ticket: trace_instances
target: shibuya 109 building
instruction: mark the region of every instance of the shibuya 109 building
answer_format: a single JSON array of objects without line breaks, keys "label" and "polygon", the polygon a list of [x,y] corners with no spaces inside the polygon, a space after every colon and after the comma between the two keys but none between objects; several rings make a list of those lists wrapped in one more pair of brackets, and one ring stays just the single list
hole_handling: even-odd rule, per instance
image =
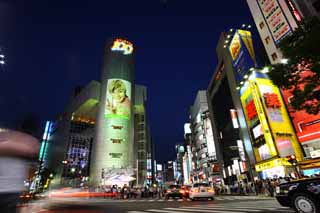
[{"label": "shibuya 109 building", "polygon": [[152,184],[154,175],[153,156],[153,145],[151,139],[146,107],[147,95],[147,88],[142,85],[135,84],[134,46],[130,41],[120,38],[116,38],[108,41],[105,47],[100,81],[92,80],[86,85],[76,87],[65,107],[63,112],[59,114],[53,124],[45,128],[44,135],[45,140],[42,141],[39,158],[40,164],[39,175],[37,187],[43,183],[44,187],[56,188],[62,186],[86,186],[116,185],[120,186],[125,184],[148,185]]},{"label": "shibuya 109 building", "polygon": [[[122,181],[127,182],[132,181],[133,169],[133,141],[134,121],[133,117],[134,87],[134,59],[133,44],[126,40],[120,39],[115,39],[108,43],[105,50],[104,61],[102,71],[101,81],[100,102],[97,114],[95,135],[92,146],[90,169],[90,182],[94,185],[100,184],[101,180],[115,182],[111,179],[115,174],[122,175]],[[102,183],[108,185],[113,183]]]}]

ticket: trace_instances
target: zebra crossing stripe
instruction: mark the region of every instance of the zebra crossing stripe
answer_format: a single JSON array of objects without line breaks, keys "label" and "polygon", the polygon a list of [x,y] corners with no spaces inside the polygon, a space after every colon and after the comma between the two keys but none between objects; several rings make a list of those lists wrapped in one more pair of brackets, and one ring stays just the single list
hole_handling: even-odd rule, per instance
[{"label": "zebra crossing stripe", "polygon": [[128,211],[128,213],[146,213],[143,211]]},{"label": "zebra crossing stripe", "polygon": [[237,211],[241,211],[246,210],[246,212],[260,212],[263,210],[253,209],[249,209],[237,208],[221,207],[199,207],[201,208],[197,207],[185,207],[183,208],[190,209],[198,209],[213,210],[221,210],[234,211],[232,212]]},{"label": "zebra crossing stripe", "polygon": [[152,212],[167,213],[180,213],[178,211],[174,211],[164,210],[154,209],[150,209],[145,211]]},{"label": "zebra crossing stripe", "polygon": [[[213,213],[230,213],[230,211],[223,211],[223,209],[211,210],[199,208],[197,209],[196,209],[180,208],[164,208],[170,210],[174,210],[188,212],[198,212]],[[245,213],[242,211],[232,211],[232,213]]]}]

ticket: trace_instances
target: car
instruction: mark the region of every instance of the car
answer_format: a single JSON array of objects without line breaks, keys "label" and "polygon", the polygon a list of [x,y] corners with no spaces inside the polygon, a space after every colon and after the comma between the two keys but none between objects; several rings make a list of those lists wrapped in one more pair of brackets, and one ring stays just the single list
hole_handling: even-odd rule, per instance
[{"label": "car", "polygon": [[187,185],[183,185],[182,187],[183,193],[183,197],[185,198],[189,198],[189,194],[190,192],[191,186]]},{"label": "car", "polygon": [[279,184],[279,186],[276,186],[276,198],[280,205],[293,208],[298,212],[307,213],[320,213],[320,178],[318,177],[316,178],[311,178],[295,180],[288,182]]},{"label": "car", "polygon": [[189,192],[189,198],[192,200],[203,198],[212,199],[213,201],[215,193],[213,188],[208,184],[210,183],[194,183],[191,188]]},{"label": "car", "polygon": [[166,199],[173,198],[178,198],[182,199],[184,195],[184,191],[181,186],[182,185],[173,184],[175,185],[170,185],[165,191],[165,197]]}]

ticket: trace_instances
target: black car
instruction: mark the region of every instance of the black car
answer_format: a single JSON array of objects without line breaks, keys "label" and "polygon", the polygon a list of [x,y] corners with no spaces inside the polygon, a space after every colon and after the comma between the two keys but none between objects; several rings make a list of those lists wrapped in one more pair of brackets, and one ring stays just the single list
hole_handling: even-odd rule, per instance
[{"label": "black car", "polygon": [[316,178],[312,178],[296,180],[285,183],[283,183],[276,187],[276,198],[281,205],[293,208],[298,212],[305,213],[320,213],[320,177]]},{"label": "black car", "polygon": [[182,199],[184,195],[184,191],[182,189],[180,185],[171,185],[167,188],[169,189],[166,189],[165,193],[165,197],[166,199],[173,198],[178,198]]}]

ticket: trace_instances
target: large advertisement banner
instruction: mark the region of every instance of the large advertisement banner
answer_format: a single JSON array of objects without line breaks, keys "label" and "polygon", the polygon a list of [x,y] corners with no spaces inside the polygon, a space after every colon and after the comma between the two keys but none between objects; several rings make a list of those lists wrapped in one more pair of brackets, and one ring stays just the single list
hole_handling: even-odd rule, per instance
[{"label": "large advertisement banner", "polygon": [[[290,100],[293,95],[291,90],[282,90],[282,92],[284,99],[286,105],[287,105],[293,124],[295,128],[296,132],[299,142],[303,143],[306,142],[320,138],[320,112],[316,115],[309,114],[305,111],[303,110],[295,111],[290,104]],[[301,78],[305,78],[309,75],[314,74],[310,71],[305,71],[301,73]],[[304,85],[304,83],[298,86],[303,89]]]},{"label": "large advertisement banner", "polygon": [[266,78],[256,78],[255,80],[259,91],[264,109],[268,118],[270,127],[277,147],[278,153],[280,157],[285,157],[292,154],[296,154],[297,160],[302,160],[303,158],[302,150],[295,136],[295,133],[285,106],[278,87],[273,84],[272,81]]},{"label": "large advertisement banner", "polygon": [[128,162],[129,140],[131,109],[131,83],[127,81],[120,79],[109,79],[107,83],[105,110],[104,116],[105,116],[106,131],[105,132],[105,143],[107,143],[107,161],[110,162],[110,167],[120,168],[122,167],[126,167]]},{"label": "large advertisement banner", "polygon": [[109,79],[107,85],[107,97],[106,104],[105,117],[109,118],[113,118],[117,117],[119,118],[130,119],[131,107],[131,83],[127,81],[120,79]]},{"label": "large advertisement banner", "polygon": [[240,82],[249,71],[251,67],[257,67],[257,63],[251,33],[250,31],[242,30],[236,30],[236,31],[230,43],[229,47],[229,51],[232,58],[233,63],[233,67],[235,71],[235,77],[238,83]]},{"label": "large advertisement banner", "polygon": [[279,43],[282,38],[292,31],[290,26],[278,1],[279,0],[257,0],[257,2],[263,15],[275,43]]}]

